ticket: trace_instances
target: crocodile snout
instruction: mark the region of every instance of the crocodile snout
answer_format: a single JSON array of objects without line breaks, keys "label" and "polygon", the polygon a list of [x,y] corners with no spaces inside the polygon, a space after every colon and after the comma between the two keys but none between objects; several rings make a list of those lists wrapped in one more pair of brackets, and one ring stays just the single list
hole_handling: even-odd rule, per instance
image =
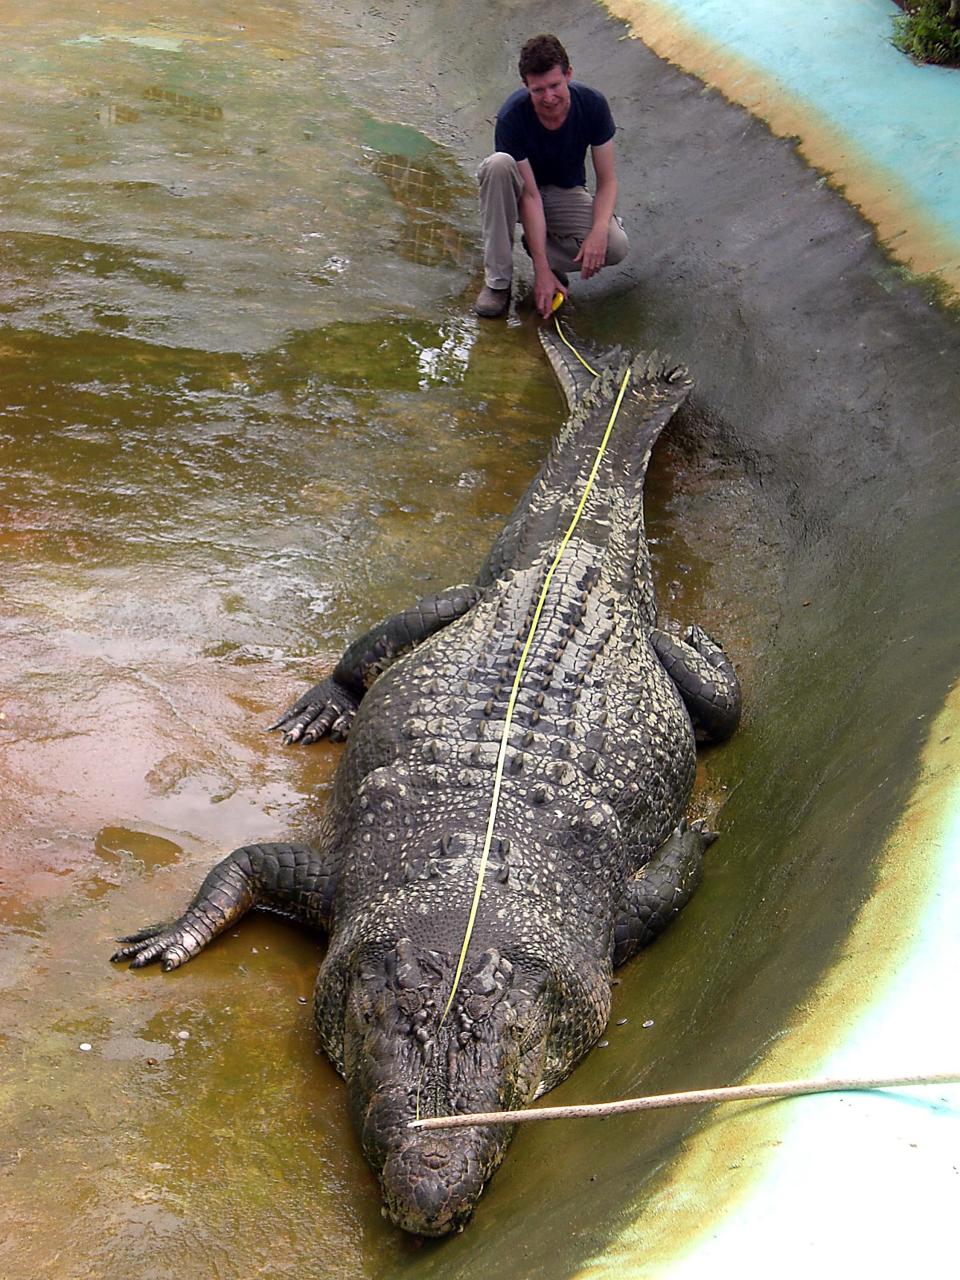
[{"label": "crocodile snout", "polygon": [[461,1134],[454,1137],[436,1134],[412,1136],[410,1141],[387,1157],[381,1173],[381,1181],[388,1215],[395,1224],[405,1230],[426,1236],[442,1236],[460,1227],[470,1216],[482,1189],[485,1171],[472,1142]]}]

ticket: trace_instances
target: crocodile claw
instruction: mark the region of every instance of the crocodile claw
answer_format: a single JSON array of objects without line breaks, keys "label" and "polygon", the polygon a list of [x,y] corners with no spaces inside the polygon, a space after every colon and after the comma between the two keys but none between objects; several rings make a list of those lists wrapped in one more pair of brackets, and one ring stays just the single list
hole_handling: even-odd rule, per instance
[{"label": "crocodile claw", "polygon": [[690,825],[691,829],[699,833],[704,841],[705,847],[716,841],[719,837],[719,833],[707,829],[707,819],[696,819]]},{"label": "crocodile claw", "polygon": [[170,971],[185,963],[203,947],[202,939],[178,920],[172,924],[152,925],[126,936],[119,937],[116,941],[128,944],[122,947],[110,957],[112,962],[129,961],[129,968],[141,968],[159,959],[164,970]]},{"label": "crocodile claw", "polygon": [[359,698],[331,677],[319,683],[303,695],[267,729],[283,731],[283,746],[299,743],[306,746],[328,735],[333,742],[346,740],[359,703]]}]

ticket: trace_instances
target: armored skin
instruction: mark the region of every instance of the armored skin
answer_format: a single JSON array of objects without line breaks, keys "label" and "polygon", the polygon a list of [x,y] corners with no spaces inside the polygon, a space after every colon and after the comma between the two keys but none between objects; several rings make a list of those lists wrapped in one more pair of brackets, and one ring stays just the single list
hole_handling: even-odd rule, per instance
[{"label": "armored skin", "polygon": [[[546,329],[541,339],[566,397],[570,415],[542,467],[493,546],[474,584],[445,591],[372,628],[349,648],[330,677],[305,694],[277,723],[288,743],[347,738],[329,805],[312,844],[263,844],[237,849],[213,869],[180,919],[130,935],[113,959],[176,968],[252,907],[280,912],[330,935],[315,991],[315,1021],[323,1047],[347,1083],[354,1120],[392,1221],[410,1232],[439,1236],[463,1226],[511,1138],[504,1125],[427,1133],[407,1128],[414,1117],[519,1108],[563,1080],[601,1035],[609,1014],[611,970],[661,933],[694,893],[711,833],[683,820],[694,780],[696,737],[718,742],[734,731],[741,711],[737,677],[720,647],[695,625],[677,637],[658,628],[642,508],[642,488],[652,445],[690,388],[685,372],[652,359],[608,356],[596,378]],[[522,658],[521,678],[509,720],[484,878],[459,982],[453,984],[478,879],[511,695]],[[630,376],[604,452],[598,452],[629,368]],[[581,496],[590,489],[579,520],[565,542]]]}]

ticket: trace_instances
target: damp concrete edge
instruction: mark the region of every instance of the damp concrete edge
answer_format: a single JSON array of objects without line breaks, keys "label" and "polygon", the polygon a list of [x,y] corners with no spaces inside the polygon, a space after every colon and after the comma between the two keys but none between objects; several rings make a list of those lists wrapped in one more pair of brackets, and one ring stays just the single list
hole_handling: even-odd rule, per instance
[{"label": "damp concrete edge", "polygon": [[[613,1275],[689,1280],[708,1274],[736,1274],[746,1280],[759,1280],[773,1268],[787,1280],[809,1276],[812,1267],[829,1276],[863,1271],[890,1277],[916,1267],[925,1275],[937,1275],[960,1176],[955,1158],[960,1131],[960,1083],[717,1107],[707,1115],[671,1170],[670,1184],[661,1186],[609,1248],[580,1271],[578,1280],[598,1280]],[[959,1069],[956,1036],[949,1016],[951,976],[960,971],[960,943],[950,909],[960,895],[960,688],[958,684],[930,729],[919,778],[900,821],[886,843],[875,887],[845,941],[843,953],[748,1078],[749,1083],[800,1078],[943,1072]],[[896,1186],[895,1223],[871,1227],[894,1182]]]}]

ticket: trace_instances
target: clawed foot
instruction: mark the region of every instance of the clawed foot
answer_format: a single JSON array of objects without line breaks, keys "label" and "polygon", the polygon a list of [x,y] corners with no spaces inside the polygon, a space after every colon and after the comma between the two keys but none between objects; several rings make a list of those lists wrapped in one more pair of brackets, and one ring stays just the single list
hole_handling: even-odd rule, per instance
[{"label": "clawed foot", "polygon": [[170,971],[189,961],[204,945],[205,940],[182,919],[170,924],[161,924],[149,926],[135,933],[118,938],[119,942],[129,944],[121,948],[111,956],[111,961],[118,962],[129,960],[131,969],[143,967],[159,959],[164,971]]},{"label": "clawed foot", "polygon": [[709,659],[717,653],[723,653],[723,645],[711,636],[698,624],[690,624],[681,630],[681,639],[703,656]]},{"label": "clawed foot", "polygon": [[697,834],[700,838],[704,850],[714,843],[718,838],[719,833],[707,829],[706,819],[697,819],[690,823],[684,817],[679,824],[678,831],[681,836],[688,830]]},{"label": "clawed foot", "polygon": [[305,746],[328,735],[332,741],[344,741],[347,736],[359,705],[359,700],[352,692],[329,677],[315,686],[294,703],[269,729],[283,731],[282,744],[287,745],[299,742]]}]

